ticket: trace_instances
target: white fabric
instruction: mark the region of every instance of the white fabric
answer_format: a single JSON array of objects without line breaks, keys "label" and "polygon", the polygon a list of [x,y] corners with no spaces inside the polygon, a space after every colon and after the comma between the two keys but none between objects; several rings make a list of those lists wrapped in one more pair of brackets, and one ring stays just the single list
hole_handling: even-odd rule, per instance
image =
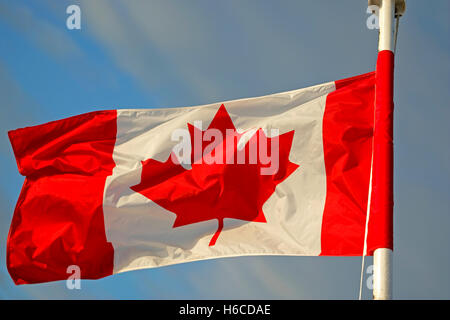
[{"label": "white fabric", "polygon": [[116,166],[106,181],[103,206],[107,239],[114,247],[114,273],[204,259],[244,255],[318,255],[321,250],[321,226],[326,194],[326,181],[322,137],[322,121],[327,94],[336,89],[333,81],[322,85],[262,97],[223,102],[236,127],[245,130],[253,128],[279,129],[280,134],[295,130],[290,156],[290,161],[300,166],[287,179],[277,186],[275,191],[264,205],[263,210],[267,223],[243,221],[236,219],[224,219],[224,228],[214,246],[208,245],[218,226],[217,219],[172,228],[176,215],[129,188],[140,182],[142,166],[141,161],[151,158],[165,162],[177,142],[171,141],[171,133],[178,128],[187,129],[187,124],[199,120],[203,121],[203,131],[208,126],[222,103],[216,103],[204,106],[179,108],[118,110],[118,134],[113,156]]}]

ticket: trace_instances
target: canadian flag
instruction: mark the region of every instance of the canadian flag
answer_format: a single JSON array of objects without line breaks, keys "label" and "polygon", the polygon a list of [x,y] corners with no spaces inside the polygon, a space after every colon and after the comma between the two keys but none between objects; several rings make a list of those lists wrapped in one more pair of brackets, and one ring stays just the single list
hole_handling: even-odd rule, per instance
[{"label": "canadian flag", "polygon": [[35,283],[66,279],[68,266],[79,266],[82,278],[94,279],[126,271],[205,259],[246,255],[371,255],[376,248],[392,248],[392,161],[392,95],[386,82],[392,81],[393,54],[387,51],[379,53],[378,71],[346,79],[277,94],[194,107],[98,111],[40,125],[10,131],[9,135],[20,173],[26,177],[13,217],[7,243],[7,267],[16,284]]}]

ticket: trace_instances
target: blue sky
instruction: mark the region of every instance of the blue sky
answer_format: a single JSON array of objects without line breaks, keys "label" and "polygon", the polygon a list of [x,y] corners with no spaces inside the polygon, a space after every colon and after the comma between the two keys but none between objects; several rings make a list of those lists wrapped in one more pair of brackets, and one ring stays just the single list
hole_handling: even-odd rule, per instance
[{"label": "blue sky", "polygon": [[[64,282],[22,286],[14,286],[5,265],[6,239],[13,211],[23,180],[19,174],[7,136],[8,130],[42,123],[94,110],[125,108],[186,106],[260,95],[300,88],[364,73],[375,69],[378,32],[366,28],[366,0],[349,0],[333,1],[206,0],[178,1],[97,0],[93,1],[33,0],[23,1],[0,0],[0,173],[0,295],[1,299],[93,298],[100,299],[242,299],[354,299],[358,297],[361,257],[249,257],[220,259],[131,272],[93,281],[82,281],[82,290],[67,290]],[[400,299],[450,299],[450,153],[449,149],[450,91],[450,2],[446,0],[425,1],[409,0],[406,15],[401,21],[396,60],[395,113],[395,143],[394,296]],[[77,3],[81,9],[81,30],[67,30],[66,25],[66,6]],[[363,298],[370,298],[371,292],[365,288]]]}]

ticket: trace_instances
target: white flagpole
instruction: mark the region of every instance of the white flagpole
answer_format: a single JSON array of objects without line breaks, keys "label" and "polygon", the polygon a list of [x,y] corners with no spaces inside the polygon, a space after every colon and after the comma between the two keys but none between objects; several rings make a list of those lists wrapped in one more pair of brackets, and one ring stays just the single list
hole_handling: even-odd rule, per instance
[{"label": "white flagpole", "polygon": [[[374,251],[373,258],[374,265],[373,274],[373,300],[387,300],[392,299],[392,281],[393,253],[391,249],[387,248],[379,248]],[[378,51],[389,50],[394,53],[394,43],[393,39],[394,29],[394,18],[396,14],[402,15],[405,8],[405,0],[379,0],[377,1],[369,1],[369,4],[375,2],[379,7],[379,42]]]},{"label": "white flagpole", "polygon": [[378,51],[389,50],[393,52],[393,33],[394,29],[393,27],[394,23],[395,5],[396,0],[380,0],[379,3],[379,40]]}]

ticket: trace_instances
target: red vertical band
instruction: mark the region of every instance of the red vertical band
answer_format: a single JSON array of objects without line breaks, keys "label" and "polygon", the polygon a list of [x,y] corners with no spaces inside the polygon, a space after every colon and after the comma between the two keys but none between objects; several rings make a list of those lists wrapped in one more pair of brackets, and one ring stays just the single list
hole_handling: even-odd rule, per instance
[{"label": "red vertical band", "polygon": [[7,265],[10,275],[16,284],[35,283],[67,279],[69,275],[66,272],[69,265],[77,265],[80,269],[82,279],[94,279],[112,274],[114,249],[106,238],[103,214],[103,194],[106,177],[111,174],[115,165],[112,157],[117,131],[115,111],[103,111],[85,114],[37,126],[10,131],[9,136],[20,172],[26,178],[16,206],[7,241]]},{"label": "red vertical band", "polygon": [[394,106],[393,101],[394,56],[393,52],[389,50],[382,50],[378,55],[376,74],[375,117],[373,162],[372,187],[371,208],[368,227],[367,244],[367,254],[372,255],[374,250],[378,248],[386,248],[393,249],[393,110]]},{"label": "red vertical band", "polygon": [[321,255],[361,255],[363,251],[366,215],[367,209],[371,159],[373,130],[373,119],[375,80],[375,72],[370,73],[335,82],[336,90],[328,94],[323,120],[323,143],[327,185],[326,198],[322,222],[321,243]]}]

